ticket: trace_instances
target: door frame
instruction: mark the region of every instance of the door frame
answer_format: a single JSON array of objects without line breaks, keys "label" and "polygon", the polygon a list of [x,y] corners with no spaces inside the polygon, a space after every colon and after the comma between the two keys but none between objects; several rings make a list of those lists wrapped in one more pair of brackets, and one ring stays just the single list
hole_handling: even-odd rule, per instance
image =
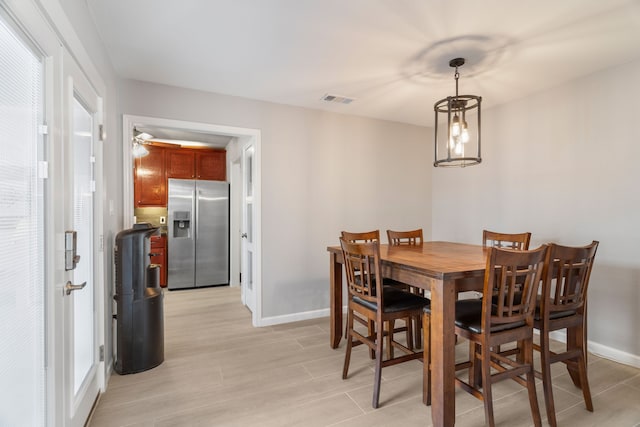
[{"label": "door frame", "polygon": [[[123,212],[124,228],[131,228],[133,224],[134,213],[133,170],[133,157],[131,151],[134,127],[160,127],[235,137],[227,146],[226,167],[228,172],[227,177],[231,186],[231,194],[233,198],[235,187],[242,188],[242,175],[233,173],[233,163],[241,156],[240,143],[250,139],[255,147],[255,180],[254,184],[255,224],[255,239],[256,253],[254,269],[254,289],[256,297],[255,309],[252,313],[252,324],[257,327],[262,326],[262,303],[261,208],[261,133],[260,129],[245,128],[214,124],[124,114],[122,132],[122,154],[124,175],[123,180]],[[230,227],[230,264],[231,286],[238,286],[239,268],[240,263],[237,259],[240,253],[240,236],[232,231],[238,228],[236,224],[240,221],[235,210],[231,206]]]},{"label": "door frame", "polygon": [[[255,232],[253,232],[253,224],[249,225],[246,221],[248,218],[252,218],[255,214],[255,177],[256,173],[255,162],[255,158],[256,148],[251,139],[245,138],[240,138],[237,145],[239,154],[237,158],[234,162],[238,168],[240,186],[235,203],[238,209],[238,224],[239,246],[240,258],[239,256],[238,277],[241,288],[241,299],[244,305],[253,313],[257,310],[258,300],[255,285],[255,276],[254,272],[255,264],[254,259],[257,254],[255,240]],[[251,196],[247,195],[248,186],[245,180],[248,175],[246,154],[248,149],[252,151],[251,158],[250,173],[252,181],[251,186]],[[247,214],[250,207],[251,215]],[[248,236],[249,232],[251,234],[250,241]],[[247,203],[250,196],[251,202]],[[251,267],[246,263],[251,262]],[[244,272],[244,277],[240,274]],[[250,293],[246,290],[250,288]]]}]

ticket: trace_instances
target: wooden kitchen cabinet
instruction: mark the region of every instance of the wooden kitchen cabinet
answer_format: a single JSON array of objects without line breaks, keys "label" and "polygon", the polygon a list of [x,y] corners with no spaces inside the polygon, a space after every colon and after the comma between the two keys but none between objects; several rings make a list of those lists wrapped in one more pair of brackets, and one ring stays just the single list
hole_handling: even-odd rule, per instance
[{"label": "wooden kitchen cabinet", "polygon": [[160,287],[167,287],[167,239],[165,235],[160,236],[152,236],[150,246],[151,250],[150,263],[152,264],[156,264],[160,266]]},{"label": "wooden kitchen cabinet", "polygon": [[222,181],[226,180],[226,151],[222,150],[196,149],[183,148],[167,151],[167,178],[197,179],[206,180],[218,180]]},{"label": "wooden kitchen cabinet", "polygon": [[194,179],[226,181],[226,151],[222,150],[178,148],[174,149],[149,145],[144,145],[150,153],[143,157],[135,159],[134,178],[134,207],[167,207],[167,178]]},{"label": "wooden kitchen cabinet", "polygon": [[134,203],[135,207],[166,207],[167,203],[167,180],[165,170],[166,149],[147,145],[145,147],[149,151],[148,155],[135,159],[134,168]]},{"label": "wooden kitchen cabinet", "polygon": [[193,179],[196,177],[195,170],[195,154],[194,150],[186,149],[177,149],[173,150],[169,150],[167,156],[167,178]]},{"label": "wooden kitchen cabinet", "polygon": [[213,180],[226,181],[226,151],[220,150],[199,150],[195,152],[196,168],[196,178],[204,180]]}]

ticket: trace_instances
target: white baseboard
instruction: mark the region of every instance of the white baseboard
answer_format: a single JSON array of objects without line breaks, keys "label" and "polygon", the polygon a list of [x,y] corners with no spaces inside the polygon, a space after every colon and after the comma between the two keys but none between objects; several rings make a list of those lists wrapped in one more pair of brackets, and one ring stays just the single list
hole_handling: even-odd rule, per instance
[{"label": "white baseboard", "polygon": [[[593,341],[588,341],[588,351],[597,356],[602,357],[620,363],[638,368],[640,368],[640,356],[632,354],[610,347],[601,344]],[[285,315],[262,318],[259,326],[268,326],[299,321],[324,317],[329,317],[329,309],[320,309],[311,311],[296,313]],[[564,331],[553,331],[550,336],[553,339],[562,342],[566,342],[566,335]],[[343,309],[343,313],[346,312],[346,305]]]},{"label": "white baseboard", "polygon": [[268,326],[287,323],[319,318],[329,316],[329,308],[304,312],[295,313],[286,315],[267,317],[263,317],[259,322],[260,327],[264,326]]},{"label": "white baseboard", "polygon": [[[597,356],[616,362],[638,368],[640,368],[640,356],[628,353],[593,341],[588,341],[587,346],[589,352]],[[550,334],[550,338],[562,342],[566,342],[566,335],[565,331],[555,331]]]}]

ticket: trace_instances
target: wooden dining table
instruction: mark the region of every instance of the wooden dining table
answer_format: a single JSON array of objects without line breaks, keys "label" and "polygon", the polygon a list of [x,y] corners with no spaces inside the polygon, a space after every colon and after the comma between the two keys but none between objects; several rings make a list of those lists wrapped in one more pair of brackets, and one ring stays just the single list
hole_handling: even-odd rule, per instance
[{"label": "wooden dining table", "polygon": [[[432,391],[431,412],[434,426],[453,426],[455,421],[455,338],[454,325],[456,296],[458,291],[482,290],[487,250],[483,246],[441,241],[434,241],[415,246],[391,246],[384,244],[380,245],[381,268],[383,276],[420,288],[430,291],[431,307],[431,347]],[[338,348],[342,335],[343,299],[342,270],[343,258],[340,246],[331,246],[327,248],[330,259],[330,342],[331,348]]]}]

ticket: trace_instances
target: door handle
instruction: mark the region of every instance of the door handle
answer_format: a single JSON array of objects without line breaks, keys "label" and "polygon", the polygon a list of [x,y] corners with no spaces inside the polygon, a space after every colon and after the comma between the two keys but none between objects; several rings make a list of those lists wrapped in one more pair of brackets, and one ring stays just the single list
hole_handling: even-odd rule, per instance
[{"label": "door handle", "polygon": [[245,240],[248,236],[247,233],[242,233],[241,236],[241,238],[245,238]]},{"label": "door handle", "polygon": [[70,295],[73,291],[82,289],[87,285],[86,281],[79,285],[73,285],[71,281],[68,281],[65,286],[65,293],[66,295]]}]

